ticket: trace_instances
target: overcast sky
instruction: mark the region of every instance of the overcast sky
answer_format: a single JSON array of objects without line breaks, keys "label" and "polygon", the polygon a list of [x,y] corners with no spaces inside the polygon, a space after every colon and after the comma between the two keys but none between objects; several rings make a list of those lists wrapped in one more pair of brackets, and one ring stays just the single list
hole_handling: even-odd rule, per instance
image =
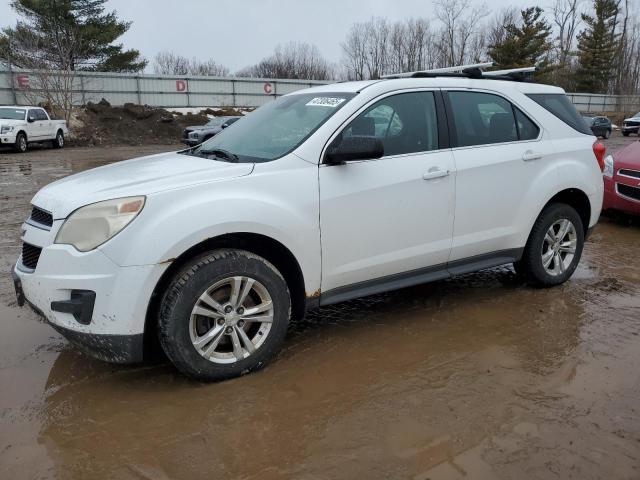
[{"label": "overcast sky", "polygon": [[[108,0],[107,9],[116,10],[121,19],[133,22],[131,29],[121,38],[126,47],[139,49],[149,61],[160,51],[166,50],[203,59],[212,58],[234,71],[251,64],[270,54],[278,43],[285,43],[292,40],[315,44],[330,61],[338,61],[341,56],[340,44],[353,23],[368,20],[372,15],[394,20],[416,17],[435,18],[431,0],[169,0]],[[487,0],[486,4],[494,11],[509,6],[523,7],[541,3],[534,0]],[[17,18],[6,0],[0,0],[0,27],[14,25]]]}]

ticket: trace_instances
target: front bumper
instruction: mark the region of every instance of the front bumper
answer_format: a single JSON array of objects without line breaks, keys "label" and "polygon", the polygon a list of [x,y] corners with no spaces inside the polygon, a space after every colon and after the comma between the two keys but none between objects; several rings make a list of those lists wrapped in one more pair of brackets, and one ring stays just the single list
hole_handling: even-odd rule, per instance
[{"label": "front bumper", "polygon": [[196,140],[188,138],[183,138],[182,137],[181,142],[190,146],[195,146],[201,143],[201,140]]},{"label": "front bumper", "polygon": [[18,132],[13,131],[12,132],[4,134],[0,134],[0,145],[11,145],[15,144],[16,140],[16,133]]},{"label": "front bumper", "polygon": [[143,357],[143,337],[146,314],[153,290],[167,265],[149,265],[122,267],[116,264],[98,249],[83,254],[70,246],[53,244],[43,248],[35,270],[30,271],[23,266],[21,257],[12,271],[18,304],[28,304],[46,319],[49,324],[82,350],[99,359],[116,363],[139,363]]},{"label": "front bumper", "polygon": [[624,126],[624,124],[621,128],[621,131],[624,133],[636,133],[640,130],[640,126]]},{"label": "front bumper", "polygon": [[639,182],[626,179],[618,178],[617,173],[613,179],[604,176],[604,189],[603,210],[613,210],[622,212],[633,215],[640,215],[640,201],[625,197],[619,194],[616,189],[616,182],[627,184],[631,186],[637,186]]}]

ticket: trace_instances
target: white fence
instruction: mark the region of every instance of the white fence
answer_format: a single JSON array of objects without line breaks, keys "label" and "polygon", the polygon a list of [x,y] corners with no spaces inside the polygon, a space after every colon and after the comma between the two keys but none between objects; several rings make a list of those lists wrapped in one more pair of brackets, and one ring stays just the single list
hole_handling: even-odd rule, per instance
[{"label": "white fence", "polygon": [[[97,102],[104,98],[113,105],[122,105],[126,103],[143,104],[159,107],[213,107],[224,106],[255,107],[263,104],[270,99],[304,88],[327,83],[323,82],[294,80],[230,78],[195,76],[177,76],[134,74],[74,72],[72,79],[72,94],[74,104],[81,105],[91,102]],[[43,84],[56,84],[63,83],[53,81],[36,71],[16,70],[12,72],[0,68],[0,105],[16,104],[21,105],[33,103],[34,97],[38,98]]]},{"label": "white fence", "polygon": [[[218,107],[222,106],[255,107],[262,105],[270,99],[304,88],[328,83],[319,81],[272,79],[253,79],[229,77],[181,76],[83,72],[75,72],[72,79],[73,102],[78,105],[100,101],[103,97],[113,105],[122,105],[126,103],[143,104],[159,107]],[[33,103],[44,77],[36,71],[16,70],[12,72],[0,66],[0,105],[16,104],[21,105]],[[640,111],[640,96],[621,96],[580,93],[569,93],[569,97],[580,112],[590,112],[607,113]]]}]

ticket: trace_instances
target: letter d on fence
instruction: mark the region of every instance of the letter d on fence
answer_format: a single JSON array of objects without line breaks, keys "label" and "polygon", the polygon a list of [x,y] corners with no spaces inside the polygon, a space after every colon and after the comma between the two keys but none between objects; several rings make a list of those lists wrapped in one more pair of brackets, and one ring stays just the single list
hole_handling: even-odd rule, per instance
[{"label": "letter d on fence", "polygon": [[187,86],[185,81],[183,80],[176,80],[176,91],[181,92],[185,91]]}]

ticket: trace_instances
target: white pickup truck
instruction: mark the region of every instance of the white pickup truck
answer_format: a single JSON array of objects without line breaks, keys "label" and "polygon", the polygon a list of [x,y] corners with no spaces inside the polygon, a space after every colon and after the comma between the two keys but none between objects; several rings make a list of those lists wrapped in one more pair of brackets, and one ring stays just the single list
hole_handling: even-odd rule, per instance
[{"label": "white pickup truck", "polygon": [[55,148],[63,148],[65,135],[69,132],[65,120],[52,120],[43,108],[27,106],[1,106],[0,111],[0,146],[12,145],[19,154],[27,151],[28,143],[50,141]]}]

